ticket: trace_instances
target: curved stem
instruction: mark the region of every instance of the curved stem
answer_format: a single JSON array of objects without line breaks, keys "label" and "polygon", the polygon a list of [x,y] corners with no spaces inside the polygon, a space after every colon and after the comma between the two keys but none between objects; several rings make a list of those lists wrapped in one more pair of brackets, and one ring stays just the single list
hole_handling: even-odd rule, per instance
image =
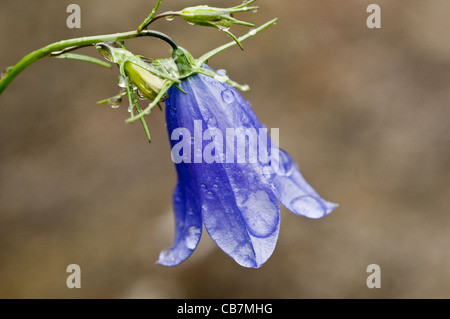
[{"label": "curved stem", "polygon": [[27,55],[15,65],[11,67],[4,77],[0,79],[0,95],[15,78],[19,74],[25,69],[35,62],[58,51],[62,53],[83,47],[97,44],[103,42],[116,42],[144,36],[150,36],[159,38],[167,42],[174,50],[178,48],[175,42],[168,36],[160,32],[149,30],[145,30],[140,32],[134,31],[112,34],[78,38],[60,41],[48,45],[42,48],[32,52]]}]

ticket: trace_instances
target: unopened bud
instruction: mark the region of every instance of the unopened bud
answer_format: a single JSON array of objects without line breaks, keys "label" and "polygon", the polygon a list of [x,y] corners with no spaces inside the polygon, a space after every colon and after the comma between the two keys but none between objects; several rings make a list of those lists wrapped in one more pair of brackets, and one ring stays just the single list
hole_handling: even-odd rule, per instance
[{"label": "unopened bud", "polygon": [[233,24],[237,24],[249,26],[254,26],[253,24],[233,18],[233,13],[239,12],[243,12],[251,10],[254,11],[259,7],[249,7],[245,4],[237,7],[229,8],[222,8],[210,7],[206,5],[202,5],[191,7],[186,8],[182,10],[180,15],[183,19],[192,24],[203,26],[212,26],[226,28],[230,28]]},{"label": "unopened bud", "polygon": [[161,90],[164,84],[164,80],[155,75],[143,68],[128,61],[124,63],[124,70],[126,74],[129,78],[136,86],[141,94],[145,97],[153,101]]}]

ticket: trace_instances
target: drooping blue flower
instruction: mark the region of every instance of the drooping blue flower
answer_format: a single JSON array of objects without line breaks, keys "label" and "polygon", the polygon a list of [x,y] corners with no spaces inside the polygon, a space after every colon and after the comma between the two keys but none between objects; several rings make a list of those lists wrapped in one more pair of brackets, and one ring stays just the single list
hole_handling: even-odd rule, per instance
[{"label": "drooping blue flower", "polygon": [[[227,144],[218,138],[227,136],[227,129],[253,129],[257,132],[266,128],[260,122],[248,103],[235,88],[216,79],[200,74],[196,74],[183,80],[179,89],[174,86],[170,88],[166,102],[166,122],[178,179],[173,195],[173,203],[176,223],[174,245],[160,253],[158,263],[167,266],[175,266],[187,259],[195,249],[200,239],[203,225],[215,243],[241,266],[257,268],[263,265],[271,255],[275,247],[280,227],[280,202],[288,209],[296,214],[312,218],[320,218],[330,213],[337,205],[324,200],[318,194],[304,179],[290,156],[274,144],[269,138],[265,139],[257,135],[257,147],[250,145],[250,137],[246,138],[245,148],[249,155],[245,161],[237,160],[239,143]],[[278,157],[270,157],[271,162],[257,161],[250,160],[250,153],[254,149],[267,154],[275,154],[278,149]],[[235,162],[225,160],[231,151]],[[205,154],[211,154],[215,161],[204,159]],[[276,161],[278,170],[269,170]],[[211,145],[216,146],[213,153]],[[227,152],[226,156],[220,152]]]}]

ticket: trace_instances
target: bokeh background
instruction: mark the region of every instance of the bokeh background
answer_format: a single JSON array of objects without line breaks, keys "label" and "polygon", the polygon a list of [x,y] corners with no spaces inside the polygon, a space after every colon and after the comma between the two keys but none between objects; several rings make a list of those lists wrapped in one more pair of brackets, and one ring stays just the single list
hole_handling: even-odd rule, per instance
[{"label": "bokeh background", "polygon": [[[212,59],[210,66],[226,69],[234,80],[251,85],[252,91],[244,94],[262,121],[270,128],[280,128],[280,143],[298,163],[305,177],[323,197],[341,205],[330,215],[317,221],[299,217],[282,208],[281,230],[275,253],[261,269],[244,269],[216,247],[206,232],[192,257],[176,268],[165,268],[155,264],[160,250],[172,244],[174,231],[171,198],[176,179],[165,126],[164,112],[154,111],[149,119],[153,142],[149,144],[139,123],[125,126],[126,106],[117,109],[96,105],[96,101],[116,94],[117,69],[110,70],[79,62],[45,58],[24,71],[0,97],[0,298],[450,298],[450,292],[450,147],[450,89],[449,1],[333,0],[258,0],[259,12],[238,16],[259,25],[274,17],[280,18],[277,25],[244,42],[245,53],[234,47]],[[26,54],[49,43],[68,38],[133,30],[146,17],[154,1],[130,0],[76,0],[81,7],[81,29],[68,29],[66,7],[74,1],[0,0],[0,69],[14,64]],[[167,33],[196,57],[230,40],[226,35],[213,29],[190,26],[180,19],[170,22],[163,20],[154,23],[154,29]],[[168,56],[168,46],[154,38],[127,41],[127,47],[134,52],[151,57]],[[240,1],[164,1],[159,12],[200,4],[228,7]],[[381,6],[382,29],[368,29],[366,8],[372,2]],[[81,267],[81,289],[68,289],[66,267],[73,262]],[[381,289],[369,289],[366,285],[368,264],[378,264],[381,268]],[[234,26],[232,30],[239,36],[249,29]],[[99,57],[93,47],[81,52]]]}]

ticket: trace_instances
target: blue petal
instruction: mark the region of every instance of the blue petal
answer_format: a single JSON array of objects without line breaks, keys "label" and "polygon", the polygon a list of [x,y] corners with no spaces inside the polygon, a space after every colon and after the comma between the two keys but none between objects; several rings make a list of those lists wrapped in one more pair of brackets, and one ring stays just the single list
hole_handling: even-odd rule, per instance
[{"label": "blue petal", "polygon": [[276,173],[267,176],[269,181],[273,186],[276,194],[283,205],[288,209],[296,214],[311,218],[320,218],[328,214],[335,209],[338,205],[327,201],[321,198],[317,192],[308,184],[301,174],[296,164],[284,150],[279,149],[279,161],[277,164],[277,168]]},{"label": "blue petal", "polygon": [[267,183],[263,180],[259,180],[254,184],[244,180],[240,180],[240,176],[246,176],[252,172],[237,164],[210,164],[210,170],[203,175],[205,185],[200,195],[202,199],[202,214],[203,222],[207,231],[216,244],[238,263],[246,267],[260,267],[271,255],[275,247],[279,230],[280,218],[278,200]]},{"label": "blue petal", "polygon": [[[270,185],[262,174],[259,163],[196,163],[182,163],[177,166],[187,166],[186,170],[177,170],[178,174],[184,174],[183,180],[189,181],[189,186],[200,200],[202,220],[208,233],[220,248],[242,266],[249,267],[260,267],[271,255],[275,247],[280,225],[278,200]],[[174,129],[181,127],[187,128],[190,132],[194,132],[194,120],[201,120],[202,126],[202,133],[208,128],[216,127],[223,132],[228,128],[243,127],[251,121],[246,115],[239,102],[241,98],[239,93],[229,86],[203,75],[196,75],[188,78],[181,83],[181,87],[187,94],[183,93],[174,87],[169,90],[169,96],[166,102],[167,125],[170,137]],[[202,151],[206,148],[203,144]],[[194,161],[194,153],[191,160]]]},{"label": "blue petal", "polygon": [[[288,209],[296,214],[311,218],[320,218],[332,212],[338,205],[327,201],[321,198],[319,194],[308,184],[301,174],[296,164],[287,153],[276,145],[268,137],[268,140],[260,139],[258,140],[260,147],[266,147],[268,153],[279,150],[279,159],[273,165],[278,168],[277,172],[272,174],[264,174],[271,185],[280,202]],[[258,129],[265,127],[259,120],[248,102],[233,88],[228,88],[232,90],[237,101],[241,107],[238,117],[242,118],[241,122],[246,123],[244,125]],[[261,163],[261,170],[265,171],[266,165]],[[276,155],[273,160],[277,159]]]},{"label": "blue petal", "polygon": [[[175,238],[173,247],[165,249],[161,252],[157,263],[166,266],[175,266],[187,259],[195,249],[201,237],[202,229],[201,210],[201,206],[196,195],[195,189],[191,185],[195,180],[189,171],[189,167],[184,164],[176,165],[178,178],[178,182],[173,194],[173,203],[175,215]],[[170,102],[167,102],[166,107],[171,110]]]}]

